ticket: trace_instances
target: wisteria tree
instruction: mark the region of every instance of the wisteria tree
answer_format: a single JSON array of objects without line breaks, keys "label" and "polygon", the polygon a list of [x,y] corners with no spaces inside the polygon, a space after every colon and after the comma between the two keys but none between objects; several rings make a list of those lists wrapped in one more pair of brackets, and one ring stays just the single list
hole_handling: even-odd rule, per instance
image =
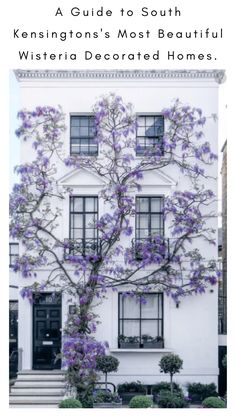
[{"label": "wisteria tree", "polygon": [[[22,295],[32,301],[34,292],[53,289],[73,295],[77,302],[75,314],[69,316],[64,333],[65,337],[63,351],[64,363],[78,372],[80,378],[87,377],[95,369],[97,356],[105,353],[104,345],[94,340],[93,333],[96,329],[97,320],[92,305],[104,298],[109,287],[115,292],[120,289],[130,296],[136,297],[153,290],[163,291],[177,302],[183,297],[204,293],[207,287],[217,283],[219,274],[216,260],[210,260],[195,246],[196,240],[202,239],[213,245],[214,232],[209,221],[214,215],[210,209],[215,198],[212,191],[204,187],[205,181],[209,176],[208,167],[218,158],[211,150],[209,142],[205,140],[203,130],[206,120],[200,109],[182,105],[178,99],[167,109],[162,110],[165,120],[165,132],[161,140],[139,153],[139,159],[135,159],[135,152],[140,150],[136,140],[137,121],[131,105],[124,103],[121,97],[111,94],[101,98],[94,106],[95,126],[95,136],[102,158],[82,155],[72,155],[65,159],[62,158],[64,123],[64,116],[61,108],[39,107],[32,111],[23,110],[18,114],[21,124],[16,133],[20,139],[31,143],[34,151],[34,159],[17,167],[16,170],[20,177],[20,182],[14,186],[10,199],[10,235],[21,242],[23,251],[13,267],[14,271],[20,271],[24,278],[32,278],[32,285],[22,289]],[[97,245],[81,247],[76,241],[58,236],[58,224],[62,222],[62,202],[73,192],[66,188],[58,188],[57,181],[59,174],[56,166],[64,164],[67,170],[76,168],[88,170],[103,179],[104,185],[99,194],[108,209],[96,222],[98,237]],[[156,234],[136,242],[132,242],[133,233],[132,220],[135,215],[135,194],[141,191],[141,184],[144,173],[173,166],[188,179],[189,190],[177,190],[165,198],[163,211],[169,227],[165,235]],[[36,276],[40,267],[47,267],[49,274],[44,282]],[[130,238],[130,246],[122,246],[122,235]]]}]

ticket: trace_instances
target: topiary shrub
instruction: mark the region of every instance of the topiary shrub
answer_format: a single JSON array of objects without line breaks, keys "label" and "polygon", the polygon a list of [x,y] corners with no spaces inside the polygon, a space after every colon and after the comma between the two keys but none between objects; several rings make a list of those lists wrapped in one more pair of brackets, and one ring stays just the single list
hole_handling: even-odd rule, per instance
[{"label": "topiary shrub", "polygon": [[[171,388],[170,383],[162,381],[162,382],[152,385],[152,394],[159,394],[161,390],[164,390],[171,391]],[[179,385],[180,384],[174,383],[173,384],[173,390],[176,392],[182,392],[182,390]]]},{"label": "topiary shrub", "polygon": [[[171,387],[170,383],[166,382],[161,382],[152,386],[153,401],[154,400],[158,404],[160,392],[164,390],[164,391],[168,391],[171,392]],[[173,391],[180,394],[180,396],[183,396],[183,392],[181,388],[178,384],[173,382]]]},{"label": "topiary shrub", "polygon": [[163,408],[184,408],[188,407],[188,404],[186,400],[183,395],[184,394],[174,392],[172,393],[169,391],[162,390],[159,394],[158,407]]},{"label": "topiary shrub", "polygon": [[59,408],[82,408],[82,405],[80,401],[75,399],[70,398],[62,400],[59,404]]},{"label": "topiary shrub", "polygon": [[209,397],[204,400],[203,399],[202,406],[205,408],[226,408],[226,406],[225,402],[221,399],[217,397]]},{"label": "topiary shrub", "polygon": [[129,405],[130,408],[147,408],[152,407],[152,402],[150,398],[146,396],[141,396],[141,395],[139,396],[135,396],[130,400]]},{"label": "topiary shrub", "polygon": [[126,382],[118,385],[118,392],[122,398],[123,405],[124,404],[128,404],[133,397],[137,395],[145,395],[147,394],[147,390],[146,386],[145,386],[138,381],[136,382],[129,382],[131,383]]},{"label": "topiary shrub", "polygon": [[196,383],[190,383],[187,385],[188,393],[192,403],[202,402],[205,398],[213,396],[214,397],[218,396],[218,394],[216,390],[216,385],[213,383],[208,384]]},{"label": "topiary shrub", "polygon": [[146,395],[146,386],[145,386],[138,381],[136,382],[127,382],[118,385],[118,393],[125,393],[129,392],[134,393],[145,393]]},{"label": "topiary shrub", "polygon": [[171,374],[170,375],[170,381],[171,393],[173,393],[173,378],[174,374],[178,373],[183,367],[182,368],[183,363],[183,360],[177,355],[173,354],[169,354],[162,357],[159,363],[161,373],[162,372]]},{"label": "topiary shrub", "polygon": [[96,368],[98,371],[102,371],[105,375],[105,385],[107,391],[107,374],[110,372],[116,372],[118,369],[119,364],[119,360],[115,357],[110,355],[103,355],[105,356],[100,356],[96,358]]}]

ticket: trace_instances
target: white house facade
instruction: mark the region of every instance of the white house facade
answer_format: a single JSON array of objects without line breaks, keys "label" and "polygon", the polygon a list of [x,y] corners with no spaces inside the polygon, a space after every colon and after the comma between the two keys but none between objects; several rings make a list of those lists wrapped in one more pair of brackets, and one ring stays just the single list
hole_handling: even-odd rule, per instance
[{"label": "white house facade", "polygon": [[[139,380],[145,384],[153,384],[169,378],[160,372],[158,364],[164,354],[173,353],[178,354],[183,360],[183,368],[174,380],[184,386],[189,382],[213,383],[218,384],[218,293],[217,286],[209,286],[205,294],[183,298],[179,305],[161,292],[154,292],[147,296],[147,304],[138,308],[131,302],[127,306],[120,292],[130,287],[119,289],[117,293],[109,289],[106,299],[96,309],[101,321],[96,332],[96,340],[109,342],[109,353],[119,359],[120,365],[117,373],[110,374],[109,380],[115,384]],[[19,83],[21,107],[31,110],[38,106],[61,106],[65,116],[66,130],[63,137],[63,156],[65,157],[85,146],[92,155],[95,145],[91,142],[87,145],[73,140],[73,134],[81,118],[89,125],[93,106],[100,96],[112,92],[121,96],[125,102],[131,102],[134,106],[135,112],[143,118],[143,124],[147,123],[146,118],[161,118],[162,109],[169,106],[174,99],[178,98],[183,102],[203,109],[205,115],[218,114],[218,90],[224,76],[223,72],[211,70],[206,71],[72,71],[16,70],[15,74]],[[53,299],[49,289],[31,304],[19,295],[20,289],[31,284],[31,280],[22,278],[17,274],[11,278],[11,284],[17,287],[10,287],[10,300],[18,301],[18,346],[22,353],[21,369],[26,370],[50,370],[54,368],[60,368],[60,364],[53,364],[49,355],[60,351],[61,333],[69,311],[73,309],[73,298],[65,293]],[[57,179],[58,188],[69,186],[72,192],[63,202],[61,223],[58,227],[58,233],[61,239],[72,237],[82,238],[83,232],[75,231],[75,222],[78,212],[75,207],[81,207],[81,217],[87,217],[85,207],[91,208],[88,212],[100,216],[106,209],[103,202],[97,197],[105,181],[87,170],[67,168],[58,162]],[[159,217],[159,228],[164,222],[161,217],[162,200],[178,189],[183,190],[188,186],[188,179],[173,167],[147,173],[141,181],[142,189],[135,199],[145,199],[141,202],[148,207],[146,217],[152,216],[150,208],[158,208],[152,212]],[[122,347],[118,339],[119,335],[140,336],[145,333],[164,337],[164,347],[146,347],[138,342],[137,347]],[[218,134],[217,122],[210,119],[204,128],[204,135],[210,143],[213,152],[217,154]],[[212,246],[200,239],[198,245],[207,259],[217,258],[217,246]],[[24,143],[21,149],[21,162],[30,161],[32,156],[31,145]],[[37,274],[37,281],[44,281],[49,272],[41,267]],[[217,182],[207,179],[207,187],[212,189],[217,196]],[[217,177],[217,163],[210,167],[212,177]],[[211,223],[217,233],[217,218],[212,218]],[[137,234],[137,226],[133,217],[131,222]],[[133,237],[125,237],[124,242],[129,242]],[[214,211],[218,212],[216,200]],[[168,231],[168,222],[164,231]],[[98,159],[102,158],[98,151]]]}]

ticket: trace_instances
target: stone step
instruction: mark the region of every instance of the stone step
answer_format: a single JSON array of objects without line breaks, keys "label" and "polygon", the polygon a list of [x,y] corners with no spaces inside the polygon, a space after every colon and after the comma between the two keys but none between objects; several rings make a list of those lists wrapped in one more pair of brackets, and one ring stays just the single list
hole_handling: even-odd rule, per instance
[{"label": "stone step", "polygon": [[21,403],[23,404],[12,404],[8,407],[13,408],[38,408],[36,409],[41,408],[58,408],[58,404],[27,404]]},{"label": "stone step", "polygon": [[38,383],[36,382],[44,383],[48,382],[53,383],[65,383],[65,379],[63,378],[56,379],[55,377],[46,377],[46,376],[42,378],[40,377],[21,376],[17,378],[17,382],[31,382]]},{"label": "stone step", "polygon": [[18,381],[14,384],[14,388],[39,388],[37,389],[51,388],[64,389],[65,387],[65,382],[55,382],[55,383],[44,381],[46,382],[38,381],[39,382],[31,381],[33,382],[24,380],[22,381]]},{"label": "stone step", "polygon": [[50,374],[51,375],[65,375],[65,371],[61,370],[21,370],[18,374],[26,375],[29,374],[46,375]]},{"label": "stone step", "polygon": [[27,404],[30,403],[30,404],[35,403],[33,404],[51,403],[49,404],[55,403],[53,404],[58,403],[62,400],[63,396],[61,395],[54,395],[52,394],[48,396],[44,394],[40,396],[35,394],[31,395],[17,394],[18,395],[15,394],[9,397],[10,404],[14,404],[23,402]]},{"label": "stone step", "polygon": [[58,408],[58,403],[63,399],[66,389],[65,373],[61,370],[45,371],[25,370],[19,372],[16,380],[14,384],[11,388],[10,398],[9,399],[10,407],[53,407]]},{"label": "stone step", "polygon": [[35,379],[39,379],[43,380],[43,381],[48,379],[56,381],[61,380],[61,381],[65,380],[65,374],[62,373],[52,374],[49,372],[43,374],[34,372],[28,373],[30,372],[24,373],[25,372],[21,372],[17,374],[17,379],[24,380]]},{"label": "stone step", "polygon": [[24,395],[28,396],[33,395],[39,396],[40,395],[48,395],[63,396],[65,392],[63,389],[49,388],[25,388],[13,387],[10,394],[13,395]]}]

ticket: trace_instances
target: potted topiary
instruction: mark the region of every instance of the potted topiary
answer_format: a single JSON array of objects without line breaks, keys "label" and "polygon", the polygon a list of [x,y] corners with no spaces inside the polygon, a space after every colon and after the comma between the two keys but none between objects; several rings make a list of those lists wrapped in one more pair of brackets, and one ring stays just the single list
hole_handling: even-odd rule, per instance
[{"label": "potted topiary", "polygon": [[93,408],[121,408],[122,404],[122,401],[120,397],[117,393],[112,393],[108,391],[98,391],[93,397]]},{"label": "potted topiary", "polygon": [[149,335],[144,334],[142,337],[143,348],[163,348],[164,346],[164,339],[160,336],[153,337]]},{"label": "potted topiary", "polygon": [[[163,391],[171,391],[171,388],[170,383],[162,381],[160,383],[152,385],[152,389],[151,390],[153,397],[154,402],[158,403],[160,396],[160,392]],[[173,391],[182,395],[184,395],[183,394],[182,390],[178,384],[173,382]]]},{"label": "potted topiary", "polygon": [[189,407],[188,401],[186,399],[183,394],[173,391],[173,393],[170,392],[172,391],[165,390],[161,390],[159,394],[158,407],[163,408],[184,408]]},{"label": "potted topiary", "polygon": [[96,358],[96,368],[98,371],[102,371],[105,375],[105,386],[107,392],[107,374],[110,372],[116,372],[118,369],[119,364],[119,360],[115,357],[110,355],[103,355],[105,356],[100,356]]},{"label": "potted topiary", "polygon": [[170,382],[171,392],[173,395],[173,378],[174,374],[178,373],[182,368],[183,362],[178,355],[173,354],[169,354],[162,357],[159,364],[161,372],[168,373],[170,374]]},{"label": "potted topiary", "polygon": [[118,341],[119,339],[119,344],[120,348],[124,348],[122,349],[129,348],[139,348],[140,346],[140,341],[138,336],[128,336],[120,335]]},{"label": "potted topiary", "polygon": [[138,381],[136,382],[129,382],[131,383],[126,382],[118,385],[118,393],[122,399],[122,403],[124,404],[128,404],[129,402],[134,396],[139,395],[146,395],[147,393],[147,391],[146,386],[145,386]]},{"label": "potted topiary", "polygon": [[130,400],[129,404],[129,408],[149,408],[153,406],[153,404],[151,398],[147,396],[141,395],[139,396],[135,396]]}]

